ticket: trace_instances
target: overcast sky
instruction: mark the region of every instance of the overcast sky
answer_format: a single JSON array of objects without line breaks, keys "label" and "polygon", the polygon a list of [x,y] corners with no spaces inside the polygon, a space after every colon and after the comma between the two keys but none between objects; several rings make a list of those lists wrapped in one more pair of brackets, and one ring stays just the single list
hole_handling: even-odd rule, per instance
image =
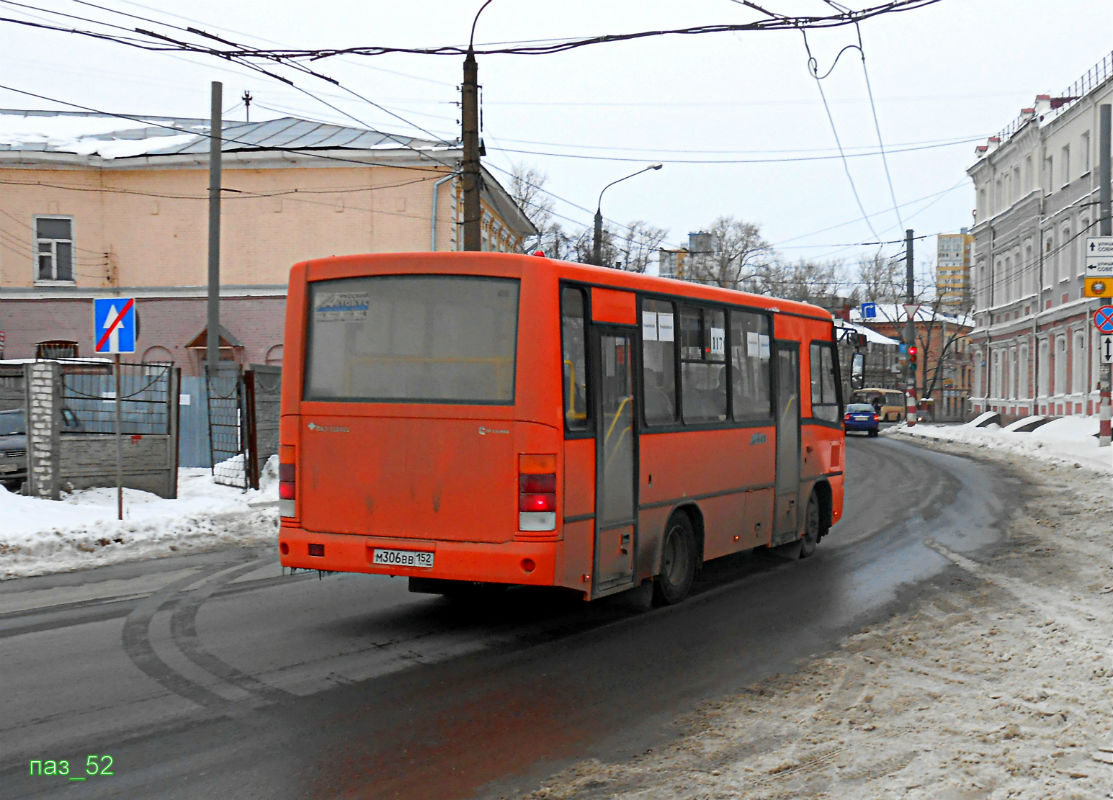
[{"label": "overcast sky", "polygon": [[[973,191],[964,170],[974,161],[974,146],[1010,123],[1040,93],[1059,94],[1113,49],[1113,3],[1108,0],[943,0],[926,8],[866,20],[860,27],[880,135],[888,154],[892,191],[883,169],[861,56],[848,49],[821,85],[835,123],[833,132],[799,32],[754,32],[662,37],[580,48],[554,56],[492,55],[479,57],[487,167],[502,181],[515,163],[543,172],[566,228],[589,226],[602,186],[657,161],[665,165],[606,190],[603,215],[619,223],[642,220],[666,230],[672,246],[724,214],[755,223],[784,257],[852,262],[875,249],[853,243],[903,239],[905,227],[930,238],[917,242],[917,264],[934,264],[934,235],[972,225]],[[242,92],[252,93],[252,120],[289,114],[416,135],[458,136],[460,56],[404,55],[332,58],[313,62],[313,68],[340,81],[343,88],[286,71],[305,92],[208,56],[143,52],[123,45],[4,23],[0,84],[106,112],[207,117],[210,80],[222,80],[228,118],[243,119]],[[172,24],[197,27],[258,48],[465,45],[481,0],[328,0],[146,1],[97,0],[102,7]],[[493,0],[477,21],[476,45],[756,21],[762,15],[734,0],[560,0]],[[149,21],[120,16],[74,0],[0,1],[1,16],[92,29],[79,19],[61,20],[43,9],[151,29]],[[808,40],[822,75],[845,46],[858,43],[853,26],[809,33]],[[819,0],[765,0],[761,6],[786,15],[830,14],[831,8]],[[0,106],[8,108],[67,108],[1,89]],[[847,153],[871,154],[839,160],[835,132]],[[843,0],[855,9],[884,0]],[[380,109],[343,91],[346,87],[379,104]],[[870,221],[863,220],[847,169]],[[889,256],[903,251],[903,243],[884,247]]]}]

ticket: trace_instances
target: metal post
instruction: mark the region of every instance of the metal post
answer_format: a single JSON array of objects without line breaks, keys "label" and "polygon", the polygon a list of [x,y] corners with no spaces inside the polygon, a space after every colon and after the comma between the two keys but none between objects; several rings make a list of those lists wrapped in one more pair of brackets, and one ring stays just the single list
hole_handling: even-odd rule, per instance
[{"label": "metal post", "polygon": [[592,259],[591,263],[597,266],[601,266],[602,215],[601,210],[597,209],[594,216],[593,242]]},{"label": "metal post", "polygon": [[114,375],[115,383],[114,404],[116,451],[116,465],[118,520],[123,520],[122,465],[121,403],[121,381],[120,372],[121,366],[120,353],[114,355]]},{"label": "metal post", "polygon": [[211,85],[211,111],[210,134],[208,276],[207,298],[206,361],[209,369],[215,373],[218,366],[219,356],[220,229],[221,156],[222,152],[222,83],[214,81]]},{"label": "metal post", "polygon": [[[1099,107],[1099,141],[1100,145],[1099,174],[1100,235],[1105,236],[1113,235],[1113,219],[1111,219],[1111,167],[1110,162],[1111,140],[1111,104],[1104,104]],[[1103,363],[1100,368],[1099,391],[1099,447],[1109,447],[1113,438],[1111,424],[1111,388],[1113,384],[1113,365]],[[1107,306],[1111,305],[1111,298],[1101,298],[1100,306]]]},{"label": "metal post", "polygon": [[[906,303],[909,310],[914,302],[914,229],[906,229]],[[910,427],[916,424],[915,368],[909,354],[906,381],[906,422]],[[906,309],[907,318],[905,333],[905,342],[907,347],[915,347],[915,329],[912,312]]]}]

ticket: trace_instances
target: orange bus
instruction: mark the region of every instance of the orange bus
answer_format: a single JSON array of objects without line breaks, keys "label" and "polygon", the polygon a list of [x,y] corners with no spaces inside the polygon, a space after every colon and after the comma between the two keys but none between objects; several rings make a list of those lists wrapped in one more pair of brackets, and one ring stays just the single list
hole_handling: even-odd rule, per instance
[{"label": "orange bus", "polygon": [[292,268],[287,302],[280,435],[280,561],[291,568],[406,576],[413,591],[450,593],[465,584],[565,586],[593,599],[651,582],[658,604],[676,603],[687,594],[702,562],[751,548],[780,546],[792,555],[807,556],[842,514],[844,455],[841,388],[832,315],[812,305],[530,255],[458,252],[360,255],[302,262]]}]

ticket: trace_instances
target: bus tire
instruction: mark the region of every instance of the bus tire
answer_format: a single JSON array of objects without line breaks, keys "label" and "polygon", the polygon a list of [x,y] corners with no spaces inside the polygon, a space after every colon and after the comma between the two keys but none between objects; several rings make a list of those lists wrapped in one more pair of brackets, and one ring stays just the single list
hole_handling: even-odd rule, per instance
[{"label": "bus tire", "polygon": [[800,540],[800,558],[807,558],[815,552],[820,536],[821,521],[820,516],[820,501],[814,489],[809,498],[805,513],[803,534]]},{"label": "bus tire", "polygon": [[683,513],[675,513],[670,518],[663,536],[660,572],[654,577],[653,594],[653,604],[659,606],[675,604],[684,599],[688,594],[694,581],[697,568],[697,551],[694,531],[687,515]]}]

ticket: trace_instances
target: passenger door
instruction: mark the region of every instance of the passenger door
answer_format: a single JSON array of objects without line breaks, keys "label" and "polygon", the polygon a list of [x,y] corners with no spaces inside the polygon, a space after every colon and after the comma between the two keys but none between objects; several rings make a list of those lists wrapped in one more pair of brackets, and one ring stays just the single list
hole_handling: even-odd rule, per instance
[{"label": "passenger door", "polygon": [[800,480],[800,429],[798,344],[778,342],[774,345],[776,376],[775,406],[777,431],[775,489],[775,515],[772,541],[774,545],[792,541],[798,536],[798,496]]},{"label": "passenger door", "polygon": [[636,479],[637,449],[636,445],[634,371],[633,367],[634,337],[630,332],[616,328],[593,326],[592,341],[594,383],[598,390],[594,392],[596,428],[596,501],[592,594],[595,598],[633,585],[636,542]]}]

